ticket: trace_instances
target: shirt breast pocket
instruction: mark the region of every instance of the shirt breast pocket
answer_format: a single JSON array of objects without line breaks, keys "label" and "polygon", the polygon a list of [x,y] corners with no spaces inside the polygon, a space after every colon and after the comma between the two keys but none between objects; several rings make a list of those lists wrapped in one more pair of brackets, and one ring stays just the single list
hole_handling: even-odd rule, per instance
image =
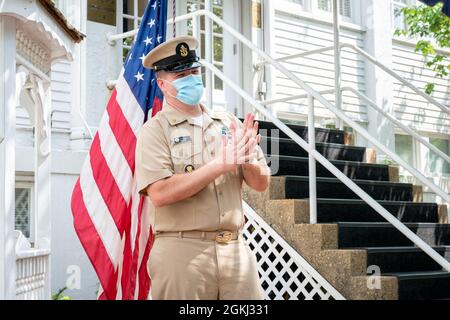
[{"label": "shirt breast pocket", "polygon": [[202,156],[202,149],[191,142],[183,142],[175,144],[172,148],[171,155],[175,173],[188,173],[194,170],[199,168],[203,163]]}]

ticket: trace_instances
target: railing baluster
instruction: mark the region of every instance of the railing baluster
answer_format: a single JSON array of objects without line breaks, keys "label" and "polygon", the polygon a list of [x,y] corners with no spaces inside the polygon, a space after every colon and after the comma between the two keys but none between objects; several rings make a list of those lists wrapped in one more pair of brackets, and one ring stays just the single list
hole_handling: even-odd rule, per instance
[{"label": "railing baluster", "polygon": [[[309,200],[310,222],[312,224],[317,224],[317,204],[316,181],[316,161],[314,157],[311,153],[308,153],[309,173]],[[308,142],[311,149],[316,149],[315,140],[315,135],[314,102],[314,98],[310,95],[308,95]]]}]

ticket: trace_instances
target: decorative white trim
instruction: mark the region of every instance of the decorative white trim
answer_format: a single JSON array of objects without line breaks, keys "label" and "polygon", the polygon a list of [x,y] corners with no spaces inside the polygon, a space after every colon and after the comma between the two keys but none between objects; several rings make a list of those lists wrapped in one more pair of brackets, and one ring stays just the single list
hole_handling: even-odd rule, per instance
[{"label": "decorative white trim", "polygon": [[21,30],[17,29],[16,34],[16,50],[18,54],[29,62],[45,74],[49,74],[51,67],[51,55],[49,50],[39,43],[32,40],[25,34]]}]

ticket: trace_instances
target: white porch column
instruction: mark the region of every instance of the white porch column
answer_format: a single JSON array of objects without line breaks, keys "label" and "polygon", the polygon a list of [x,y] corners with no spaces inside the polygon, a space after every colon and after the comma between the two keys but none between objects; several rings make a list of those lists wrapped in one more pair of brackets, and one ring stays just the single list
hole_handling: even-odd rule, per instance
[{"label": "white porch column", "polygon": [[[72,79],[74,85],[71,106],[71,127],[70,144],[72,150],[87,150],[89,147],[91,142],[89,133],[86,122],[86,106],[87,102],[86,97],[86,40],[80,43],[75,45],[74,52],[74,60],[72,63]],[[71,20],[80,31],[86,34],[87,8],[87,0],[76,1],[71,0],[70,4],[66,4],[69,8],[67,9],[70,13]]]},{"label": "white porch column", "polygon": [[15,87],[15,57],[16,45],[15,39],[16,31],[15,20],[10,17],[0,15],[0,107],[0,299],[15,299],[15,283],[16,277],[15,258],[15,240],[13,232],[15,225],[15,124],[16,120]]},{"label": "white porch column", "polygon": [[[51,249],[51,124],[51,96],[50,83],[32,75],[33,88],[30,90],[34,101],[35,115],[34,119],[35,135],[34,159],[35,166],[34,170],[35,190],[35,247],[39,249]],[[45,282],[46,287],[44,291],[50,293],[50,287],[51,276]],[[51,274],[49,269],[47,274]],[[50,296],[44,298],[50,299]],[[50,268],[49,264],[46,268]]]},{"label": "white porch column", "polygon": [[[362,15],[366,17],[366,27],[365,50],[381,62],[388,66],[392,67],[392,39],[391,16],[391,1],[367,0],[363,0],[362,8],[366,8]],[[366,63],[366,91],[368,96],[380,107],[389,113],[393,113],[393,79],[382,70],[370,63]],[[395,146],[394,135],[394,127],[391,122],[376,112],[372,108],[368,107],[368,116],[369,122],[368,129],[371,134],[394,151]]]},{"label": "white porch column", "polygon": [[34,173],[35,177],[35,203],[36,227],[35,231],[36,239],[36,247],[40,249],[50,249],[51,227],[50,205],[51,201],[51,186],[50,182],[51,176],[51,140],[50,113],[51,109],[50,84],[32,75],[33,86],[31,93],[34,101],[35,115],[34,119],[35,135],[35,145],[34,149],[35,163]]}]

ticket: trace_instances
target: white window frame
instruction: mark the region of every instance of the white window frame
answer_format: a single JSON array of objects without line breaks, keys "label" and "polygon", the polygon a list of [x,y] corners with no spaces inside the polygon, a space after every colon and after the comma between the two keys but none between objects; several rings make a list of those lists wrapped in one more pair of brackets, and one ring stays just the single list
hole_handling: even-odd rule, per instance
[{"label": "white window frame", "polygon": [[[390,3],[391,7],[390,13],[391,15],[391,28],[393,33],[395,31],[397,27],[395,24],[395,12],[396,8],[402,8],[414,5],[416,4],[416,1],[414,0],[406,0],[406,3],[404,3],[400,0],[389,0],[392,2]],[[402,22],[403,26],[401,26],[405,29],[406,28],[406,24],[403,17],[402,18]]]},{"label": "white window frame", "polygon": [[[133,15],[127,14],[123,12],[123,6],[124,0],[116,0],[116,27],[119,33],[120,33],[124,32],[124,28],[123,19],[133,20],[133,29],[137,29],[139,26],[139,24],[143,18],[138,16],[139,6],[139,2],[138,0],[134,0],[133,3]],[[126,45],[124,41],[128,38],[124,38],[123,40],[122,38],[122,47],[129,50],[131,49],[131,45]]]},{"label": "white window frame", "polygon": [[29,237],[27,237],[28,241],[33,245],[36,241],[36,224],[35,195],[35,188],[33,179],[29,176],[16,176],[15,188],[30,189],[30,215],[29,219],[30,232]]},{"label": "white window frame", "polygon": [[[310,18],[329,22],[333,20],[333,11],[328,12],[318,8],[318,0],[303,0],[303,4],[298,4],[283,0],[277,0],[276,9],[277,10],[290,14],[302,15],[302,13],[305,14],[310,15]],[[341,22],[350,26],[357,29],[361,29],[361,7],[360,0],[351,0],[351,17],[340,15]]]},{"label": "white window frame", "polygon": [[[351,2],[351,17],[344,16],[340,14],[340,18],[342,22],[343,21],[350,23],[355,23],[359,24],[360,21],[357,21],[358,14],[360,9],[359,7],[360,3],[360,1],[350,0]],[[316,16],[321,17],[327,19],[333,18],[333,12],[331,11],[327,11],[320,9],[319,8],[318,4],[318,0],[309,0],[307,1],[312,1],[312,5],[310,5],[311,11],[315,17]],[[331,7],[332,5],[332,1],[334,0],[328,0],[331,2]]]}]

